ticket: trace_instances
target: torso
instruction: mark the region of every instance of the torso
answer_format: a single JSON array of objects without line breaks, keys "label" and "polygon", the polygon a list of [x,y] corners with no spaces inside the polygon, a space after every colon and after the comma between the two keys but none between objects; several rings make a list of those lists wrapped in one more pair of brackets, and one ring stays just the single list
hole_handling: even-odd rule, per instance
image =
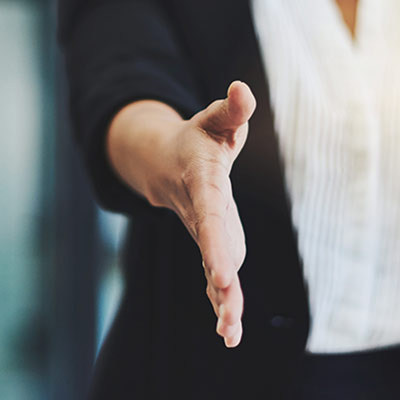
[{"label": "torso", "polygon": [[276,1],[253,0],[254,17],[269,84],[276,129],[285,167],[286,184],[292,204],[293,223],[298,232],[299,250],[304,263],[304,275],[308,285],[312,323],[307,348],[310,352],[342,352],[364,350],[400,343],[400,315],[397,308],[400,303],[400,186],[398,178],[400,172],[400,60],[400,4],[395,0],[377,1],[365,0],[360,2],[352,37],[352,25],[345,25],[343,16],[333,0],[294,2],[290,0]]},{"label": "torso", "polygon": [[358,7],[359,0],[335,0],[341,12],[344,21],[353,38],[355,38]]}]

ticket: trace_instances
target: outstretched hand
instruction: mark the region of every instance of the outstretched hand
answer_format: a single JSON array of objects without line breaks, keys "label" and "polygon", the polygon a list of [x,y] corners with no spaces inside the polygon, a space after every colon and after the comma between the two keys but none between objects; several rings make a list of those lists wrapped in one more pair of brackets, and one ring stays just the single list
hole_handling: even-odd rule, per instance
[{"label": "outstretched hand", "polygon": [[183,222],[200,248],[207,282],[207,294],[218,318],[217,333],[225,338],[226,347],[234,347],[239,344],[242,334],[241,318],[243,310],[243,297],[238,272],[244,260],[246,250],[244,233],[233,195],[229,176],[233,163],[244,145],[248,131],[248,121],[253,113],[256,105],[255,99],[247,85],[236,81],[229,88],[227,98],[213,102],[209,107],[194,116],[178,136],[180,181],[176,188],[172,206]]},{"label": "outstretched hand", "polygon": [[136,191],[146,197],[152,205],[170,208],[176,212],[200,248],[207,283],[207,294],[218,318],[217,331],[225,340],[226,347],[234,347],[239,344],[242,334],[243,297],[238,274],[245,257],[245,237],[233,195],[229,176],[234,162],[245,143],[248,131],[248,122],[256,107],[255,98],[246,84],[236,81],[230,85],[226,99],[214,102],[189,120],[183,120],[175,110],[163,103],[151,100],[138,101],[127,106],[117,114],[112,123],[107,138],[107,150],[111,163],[122,179]]}]

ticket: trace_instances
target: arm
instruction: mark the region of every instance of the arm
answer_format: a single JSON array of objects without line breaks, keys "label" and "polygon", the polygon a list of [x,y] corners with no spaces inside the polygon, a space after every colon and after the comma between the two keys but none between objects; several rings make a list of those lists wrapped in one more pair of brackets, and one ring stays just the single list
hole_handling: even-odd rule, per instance
[{"label": "arm", "polygon": [[191,116],[203,107],[197,84],[182,48],[168,19],[165,15],[157,0],[59,0],[59,37],[65,55],[70,93],[71,110],[75,136],[83,155],[98,200],[102,206],[108,209],[132,215],[155,214],[163,211],[152,208],[145,199],[135,194],[111,169],[105,153],[105,136],[112,117],[124,106],[138,99],[157,99],[170,105],[186,118]]},{"label": "arm", "polygon": [[224,337],[227,347],[234,347],[240,342],[242,331],[241,318],[243,307],[243,298],[237,273],[245,258],[245,243],[243,230],[232,193],[229,175],[234,161],[245,143],[248,127],[247,123],[255,108],[255,100],[247,85],[236,81],[230,86],[227,99],[217,101],[188,120],[184,120],[168,105],[155,101],[139,101],[127,106],[114,118],[108,134],[107,149],[112,164],[119,175],[131,188],[147,198],[153,206],[170,208],[178,215],[198,245],[203,257],[206,277],[208,282],[207,293],[218,319],[217,332]]},{"label": "arm", "polygon": [[[217,101],[201,112],[195,113],[203,108],[196,82],[170,25],[155,0],[92,2],[88,0],[68,9],[66,22],[61,23],[60,36],[65,50],[71,91],[72,112],[77,139],[80,144],[100,202],[112,210],[130,213],[156,212],[160,206],[170,208],[178,214],[200,248],[203,258],[208,285],[207,292],[219,320],[217,330],[224,337],[228,347],[239,344],[242,331],[241,320],[243,300],[237,272],[245,256],[244,234],[232,195],[229,173],[235,158],[244,144],[247,133],[247,121],[254,110],[254,98],[246,85],[236,84],[231,87],[228,99]],[[71,5],[70,1],[63,0],[61,4]]]}]

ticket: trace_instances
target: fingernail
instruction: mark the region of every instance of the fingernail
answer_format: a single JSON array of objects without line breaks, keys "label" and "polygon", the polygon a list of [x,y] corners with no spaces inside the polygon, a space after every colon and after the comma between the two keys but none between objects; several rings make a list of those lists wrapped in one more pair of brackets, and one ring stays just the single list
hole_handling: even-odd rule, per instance
[{"label": "fingernail", "polygon": [[233,337],[229,338],[224,338],[225,346],[228,348],[233,348],[238,346],[240,342],[241,336],[241,334],[238,334]]},{"label": "fingernail", "polygon": [[235,347],[235,344],[234,339],[230,338],[224,338],[225,345],[227,348],[231,348]]}]

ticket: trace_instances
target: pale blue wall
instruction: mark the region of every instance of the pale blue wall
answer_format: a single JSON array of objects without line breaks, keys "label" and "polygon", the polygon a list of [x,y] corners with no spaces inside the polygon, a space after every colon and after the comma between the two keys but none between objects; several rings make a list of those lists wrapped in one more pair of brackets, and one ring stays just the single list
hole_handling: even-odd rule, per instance
[{"label": "pale blue wall", "polygon": [[[118,253],[124,233],[126,221],[122,217],[103,212],[96,208],[83,177],[83,168],[76,165],[78,159],[67,122],[65,79],[62,69],[62,59],[56,49],[55,30],[55,0],[0,0],[0,400],[79,400],[85,387],[91,360],[83,360],[80,366],[80,334],[86,335],[83,343],[93,343],[93,356],[98,350],[116,310],[123,288],[123,283],[118,267]],[[96,238],[88,238],[87,245],[76,243],[76,235],[89,227],[76,224],[70,224],[72,214],[77,208],[86,215],[91,210],[87,219],[93,226],[88,230],[96,233]],[[92,328],[89,321],[87,327],[71,326],[83,320],[94,321]],[[76,299],[88,299],[88,295],[93,297],[92,308]],[[76,185],[76,175],[83,181]],[[65,158],[61,157],[68,151],[71,155]],[[86,288],[82,281],[90,284],[85,294]]]},{"label": "pale blue wall", "polygon": [[35,329],[35,321],[40,311],[41,292],[42,285],[40,273],[41,254],[38,250],[35,236],[38,228],[37,223],[42,213],[40,199],[39,177],[41,172],[42,112],[42,95],[40,64],[40,22],[38,2],[0,1],[0,127],[0,252],[0,400],[18,400],[43,399],[43,390],[44,378],[38,365],[32,365],[31,340],[35,340],[31,334]]}]

